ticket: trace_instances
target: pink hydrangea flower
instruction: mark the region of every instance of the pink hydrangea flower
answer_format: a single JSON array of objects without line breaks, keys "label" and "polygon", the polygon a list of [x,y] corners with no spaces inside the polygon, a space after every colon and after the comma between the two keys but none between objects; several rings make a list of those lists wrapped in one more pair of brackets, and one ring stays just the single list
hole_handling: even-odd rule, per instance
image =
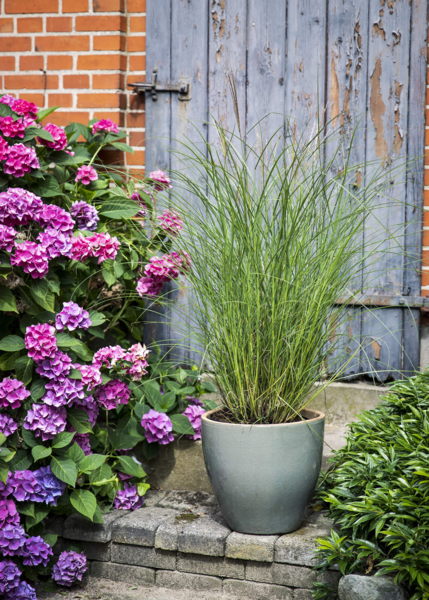
[{"label": "pink hydrangea flower", "polygon": [[21,99],[17,99],[12,96],[8,94],[6,94],[0,98],[0,103],[8,105],[14,112],[20,115],[33,121],[37,118],[38,108],[34,103]]},{"label": "pink hydrangea flower", "polygon": [[91,245],[92,249],[92,256],[97,257],[98,259],[98,264],[100,264],[106,260],[110,259],[114,260],[116,258],[117,252],[121,244],[117,238],[118,237],[111,237],[109,233],[97,233],[92,236],[86,238]]},{"label": "pink hydrangea flower", "polygon": [[49,228],[42,232],[38,235],[37,240],[46,251],[49,259],[52,259],[61,256],[69,256],[72,248],[72,244],[70,238],[62,232],[51,228]]},{"label": "pink hydrangea flower", "polygon": [[42,402],[50,406],[58,407],[72,404],[75,402],[83,401],[85,397],[82,380],[71,379],[66,377],[65,379],[53,380],[49,381],[46,385],[46,393],[42,398]]},{"label": "pink hydrangea flower", "polygon": [[145,345],[142,346],[139,342],[130,347],[129,351],[124,355],[124,360],[131,362],[133,364],[127,369],[127,373],[132,376],[133,381],[137,381],[141,380],[143,376],[147,374],[146,368],[144,368],[148,366],[147,358],[150,352]]},{"label": "pink hydrangea flower", "polygon": [[3,169],[4,173],[11,175],[17,178],[22,177],[27,173],[30,173],[32,169],[39,169],[40,165],[34,148],[20,144],[16,144],[9,147],[5,163],[4,162]]},{"label": "pink hydrangea flower", "polygon": [[189,254],[183,251],[180,254],[176,252],[171,252],[170,255],[165,255],[163,256],[168,257],[169,261],[174,264],[174,266],[178,269],[181,274],[185,274],[190,268],[192,263]]},{"label": "pink hydrangea flower", "polygon": [[93,366],[98,369],[102,368],[103,366],[109,368],[114,367],[118,360],[123,360],[125,356],[125,351],[118,344],[117,346],[110,346],[104,347],[99,350],[94,354],[93,359]]},{"label": "pink hydrangea flower", "polygon": [[193,440],[197,440],[201,439],[201,416],[207,411],[202,407],[194,404],[190,404],[182,414],[189,418],[191,424],[196,434],[190,435],[186,435],[186,437]]},{"label": "pink hydrangea flower", "polygon": [[127,385],[118,379],[113,379],[107,383],[98,387],[94,392],[94,396],[100,406],[107,410],[111,410],[115,408],[120,404],[127,404],[130,397],[130,391]]},{"label": "pink hydrangea flower", "polygon": [[7,377],[0,382],[0,408],[11,409],[15,409],[20,407],[22,402],[30,396],[30,391],[27,390],[21,381]]},{"label": "pink hydrangea flower", "polygon": [[147,295],[148,296],[156,296],[160,293],[165,281],[164,277],[160,278],[146,277],[141,277],[138,281],[136,288],[137,293],[142,297]]},{"label": "pink hydrangea flower", "polygon": [[161,216],[157,217],[161,222],[160,227],[170,235],[173,236],[177,235],[183,228],[183,221],[173,212],[167,209],[166,209]]},{"label": "pink hydrangea flower", "polygon": [[54,229],[66,234],[67,233],[71,233],[75,225],[75,221],[72,219],[71,214],[58,206],[51,204],[43,205],[42,210],[36,215],[35,220],[43,227]]},{"label": "pink hydrangea flower", "polygon": [[157,443],[161,445],[166,445],[175,440],[172,431],[172,423],[169,417],[165,413],[161,413],[151,408],[148,413],[144,414],[141,423],[142,426],[145,431],[146,438],[149,443]]},{"label": "pink hydrangea flower", "polygon": [[7,156],[8,151],[9,147],[5,139],[1,137],[0,138],[0,161],[4,160]]},{"label": "pink hydrangea flower", "polygon": [[94,365],[86,365],[74,364],[72,367],[80,371],[82,379],[83,384],[87,386],[87,390],[90,391],[102,383],[102,376],[99,369]]},{"label": "pink hydrangea flower", "polygon": [[32,325],[26,328],[25,340],[25,344],[28,351],[28,356],[37,362],[46,358],[53,358],[57,351],[57,342],[55,336],[55,328],[47,323],[40,323],[42,324]]},{"label": "pink hydrangea flower", "polygon": [[35,219],[42,210],[43,204],[40,197],[24,189],[18,187],[16,188],[9,188],[7,191],[0,193],[0,220],[3,224],[8,226],[25,225],[30,221]]},{"label": "pink hydrangea flower", "polygon": [[69,256],[72,260],[79,261],[83,261],[92,255],[93,248],[91,242],[88,237],[85,237],[80,234],[76,237],[71,237],[70,240],[72,245],[71,250]]},{"label": "pink hydrangea flower", "polygon": [[116,123],[109,119],[101,119],[101,120],[94,124],[92,128],[92,134],[94,135],[101,132],[106,132],[118,133],[119,129]]},{"label": "pink hydrangea flower", "polygon": [[6,226],[0,224],[0,250],[6,250],[7,252],[11,252],[14,246],[14,242],[17,232],[11,227]]},{"label": "pink hydrangea flower", "polygon": [[19,119],[15,120],[9,116],[5,117],[0,117],[0,129],[4,136],[13,138],[14,137],[18,137],[22,139],[25,136],[26,126],[23,119]]},{"label": "pink hydrangea flower", "polygon": [[154,181],[158,183],[155,184],[155,189],[159,191],[160,191],[166,188],[172,188],[171,181],[169,177],[161,170],[157,170],[155,171],[150,173],[149,178]]},{"label": "pink hydrangea flower", "polygon": [[98,178],[98,174],[92,166],[84,165],[79,167],[75,178],[75,182],[81,181],[83,185],[89,185],[92,181],[96,181]]},{"label": "pink hydrangea flower", "polygon": [[147,276],[155,277],[161,277],[168,278],[170,274],[170,270],[173,265],[164,257],[166,256],[161,257],[157,256],[152,256],[149,263],[145,267],[145,272]]},{"label": "pink hydrangea flower", "polygon": [[11,264],[14,266],[18,266],[23,268],[24,272],[30,274],[33,279],[39,278],[41,279],[45,277],[49,270],[48,257],[46,249],[42,246],[34,242],[27,241],[20,244],[16,245],[15,254],[11,256]]},{"label": "pink hydrangea flower", "polygon": [[51,142],[42,138],[38,138],[39,143],[40,143],[51,149],[59,151],[65,149],[68,143],[66,135],[62,128],[53,124],[49,123],[42,128],[51,134],[55,141]]}]

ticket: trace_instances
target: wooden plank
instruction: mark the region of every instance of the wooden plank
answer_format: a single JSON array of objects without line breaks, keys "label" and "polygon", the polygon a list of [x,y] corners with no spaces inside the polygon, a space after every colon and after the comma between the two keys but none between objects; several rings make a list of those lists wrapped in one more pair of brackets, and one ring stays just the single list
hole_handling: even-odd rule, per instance
[{"label": "wooden plank", "polygon": [[361,355],[362,373],[376,381],[384,381],[401,378],[402,354],[402,313],[401,309],[389,308],[364,310],[363,317],[361,348]]}]

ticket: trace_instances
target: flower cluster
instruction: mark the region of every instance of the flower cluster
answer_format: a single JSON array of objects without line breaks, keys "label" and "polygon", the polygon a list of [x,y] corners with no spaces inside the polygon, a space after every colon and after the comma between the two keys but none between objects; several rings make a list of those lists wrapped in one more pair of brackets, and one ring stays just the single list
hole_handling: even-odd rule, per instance
[{"label": "flower cluster", "polygon": [[40,165],[34,148],[26,146],[23,144],[16,144],[9,147],[7,153],[5,162],[3,168],[4,173],[11,175],[17,178],[23,177],[26,173],[30,173],[32,169],[39,169]]},{"label": "flower cluster", "polygon": [[73,230],[75,223],[70,214],[63,209],[55,205],[49,204],[47,205],[43,205],[41,210],[34,219],[42,226],[50,228],[69,234]]},{"label": "flower cluster", "polygon": [[172,236],[176,236],[183,228],[183,222],[178,215],[167,209],[166,209],[161,216],[157,217],[161,221],[160,226],[165,232]]},{"label": "flower cluster", "polygon": [[25,337],[25,344],[28,352],[28,356],[36,361],[42,360],[46,358],[53,358],[57,351],[57,342],[55,336],[55,328],[47,323],[43,323],[27,327]]},{"label": "flower cluster", "polygon": [[48,123],[43,129],[52,135],[53,139],[52,142],[39,137],[38,142],[42,144],[49,148],[57,151],[64,150],[68,143],[66,135],[62,128],[54,124]]},{"label": "flower cluster", "polygon": [[156,256],[151,257],[149,262],[145,267],[145,276],[139,279],[136,289],[140,296],[148,295],[153,296],[158,295],[162,288],[163,284],[167,281],[177,279],[180,273],[184,274],[190,267],[190,256],[183,252],[183,256],[173,251],[170,255]]},{"label": "flower cluster", "polygon": [[6,378],[0,382],[0,408],[13,409],[19,408],[26,398],[30,397],[30,391],[27,390],[22,382],[16,379]]},{"label": "flower cluster", "polygon": [[42,232],[38,235],[37,240],[46,252],[49,260],[62,256],[67,256],[71,253],[72,244],[69,237],[62,232],[52,228],[49,228]]},{"label": "flower cluster", "polygon": [[140,343],[136,343],[138,344],[133,345],[125,355],[124,360],[131,362],[131,366],[127,369],[127,373],[132,377],[133,381],[137,381],[141,380],[143,376],[147,374],[146,368],[148,365],[147,358],[150,352],[144,344],[143,347]]},{"label": "flower cluster", "polygon": [[8,226],[25,225],[38,216],[43,206],[41,198],[30,192],[24,189],[18,187],[9,189],[5,192],[0,193],[0,219],[1,223]]},{"label": "flower cluster", "polygon": [[7,437],[13,434],[18,428],[16,421],[11,417],[5,414],[0,413],[0,433]]},{"label": "flower cluster", "polygon": [[98,174],[92,166],[88,165],[84,165],[79,167],[75,178],[77,184],[80,180],[83,185],[89,185],[92,181],[96,181],[98,178]]},{"label": "flower cluster", "polygon": [[74,217],[78,229],[81,230],[95,231],[97,228],[97,224],[99,220],[98,211],[92,206],[83,201],[74,202],[70,210],[70,214]]},{"label": "flower cluster", "polygon": [[82,261],[90,257],[94,257],[98,258],[98,264],[100,264],[106,260],[110,259],[114,260],[120,245],[120,243],[116,237],[112,237],[107,233],[95,233],[93,236],[83,237],[81,233],[78,236],[71,239],[72,245],[70,256],[73,260]]},{"label": "flower cluster", "polygon": [[144,414],[142,418],[141,424],[145,432],[146,438],[149,443],[153,443],[156,442],[161,445],[166,445],[174,440],[172,429],[172,423],[169,417],[165,413],[161,413],[151,408],[148,413]]},{"label": "flower cluster", "polygon": [[4,136],[13,138],[16,137],[23,138],[25,134],[26,126],[23,119],[19,119],[15,120],[12,117],[8,116],[6,117],[0,117],[0,130]]},{"label": "flower cluster", "polygon": [[11,264],[14,266],[22,267],[24,272],[30,274],[33,279],[43,279],[49,270],[48,258],[48,254],[45,247],[34,242],[27,241],[16,245],[14,255],[11,256]]},{"label": "flower cluster", "polygon": [[116,123],[115,123],[109,119],[102,119],[94,124],[92,128],[92,134],[94,135],[105,132],[106,133],[112,132],[113,133],[118,133],[119,129]]},{"label": "flower cluster", "polygon": [[63,304],[63,309],[56,316],[56,330],[62,331],[66,328],[70,331],[74,330],[78,328],[87,329],[91,326],[91,321],[89,318],[89,313],[74,302],[70,301]]},{"label": "flower cluster", "polygon": [[195,433],[191,435],[187,435],[188,439],[197,440],[201,439],[201,416],[207,411],[202,407],[195,404],[190,404],[183,413],[188,418]]},{"label": "flower cluster", "polygon": [[37,437],[41,436],[42,440],[44,441],[53,439],[57,434],[65,430],[67,415],[66,410],[63,406],[59,407],[51,406],[47,404],[38,404],[34,403],[28,411],[24,421],[24,428],[33,431]]},{"label": "flower cluster", "polygon": [[95,392],[94,396],[100,406],[107,410],[111,410],[115,408],[120,404],[127,404],[130,396],[130,391],[127,385],[119,379],[114,379],[98,387]]},{"label": "flower cluster", "polygon": [[155,190],[161,191],[167,188],[172,188],[171,181],[167,175],[161,170],[157,170],[150,173],[148,178],[155,182]]},{"label": "flower cluster", "polygon": [[32,124],[37,117],[38,110],[37,106],[33,103],[22,99],[16,99],[12,96],[8,94],[4,94],[0,99],[0,103],[8,105],[13,111],[19,115],[23,116],[27,125]]},{"label": "flower cluster", "polygon": [[84,553],[80,554],[74,551],[69,552],[65,551],[61,553],[57,562],[53,568],[52,577],[57,584],[68,587],[81,580],[87,568],[87,562]]},{"label": "flower cluster", "polygon": [[139,495],[137,491],[137,486],[124,483],[124,490],[118,490],[114,503],[115,509],[126,510],[136,510],[142,507],[144,503],[144,497]]}]

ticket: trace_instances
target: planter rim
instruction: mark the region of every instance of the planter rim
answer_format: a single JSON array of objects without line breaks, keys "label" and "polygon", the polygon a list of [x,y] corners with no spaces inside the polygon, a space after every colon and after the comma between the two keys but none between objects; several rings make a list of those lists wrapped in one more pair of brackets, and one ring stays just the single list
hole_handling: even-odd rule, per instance
[{"label": "planter rim", "polygon": [[272,424],[251,424],[231,423],[227,423],[211,420],[210,415],[223,409],[223,407],[218,407],[203,414],[201,418],[208,423],[220,426],[233,427],[256,427],[259,429],[263,428],[284,427],[302,425],[314,422],[325,418],[325,414],[320,411],[312,409],[303,409],[301,412],[311,417],[303,421]]}]

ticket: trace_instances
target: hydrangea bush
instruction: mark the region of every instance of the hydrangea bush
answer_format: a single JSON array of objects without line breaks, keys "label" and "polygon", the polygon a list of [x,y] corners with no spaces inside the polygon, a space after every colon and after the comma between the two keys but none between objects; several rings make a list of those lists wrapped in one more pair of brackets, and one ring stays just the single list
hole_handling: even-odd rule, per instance
[{"label": "hydrangea bush", "polygon": [[0,553],[0,592],[6,599],[37,598],[29,582],[46,577],[65,587],[81,580],[86,567],[85,557],[72,549],[53,559],[54,535],[44,533],[47,516],[78,512],[91,521],[101,524],[104,513],[114,508],[134,510],[144,505],[144,495],[149,486],[140,460],[154,458],[160,445],[171,443],[174,433],[199,440],[202,405],[199,396],[212,385],[201,382],[197,368],[177,368],[162,358],[155,344],[151,352],[142,342],[143,318],[149,302],[158,301],[164,284],[189,270],[190,258],[180,247],[181,218],[167,209],[158,217],[156,213],[156,197],[171,186],[168,176],[158,170],[143,181],[144,191],[101,164],[98,153],[107,145],[131,151],[121,140],[126,135],[108,119],[84,125],[73,124],[63,129],[52,124],[40,125],[52,111],[38,111],[36,105],[7,96],[0,96]]}]

